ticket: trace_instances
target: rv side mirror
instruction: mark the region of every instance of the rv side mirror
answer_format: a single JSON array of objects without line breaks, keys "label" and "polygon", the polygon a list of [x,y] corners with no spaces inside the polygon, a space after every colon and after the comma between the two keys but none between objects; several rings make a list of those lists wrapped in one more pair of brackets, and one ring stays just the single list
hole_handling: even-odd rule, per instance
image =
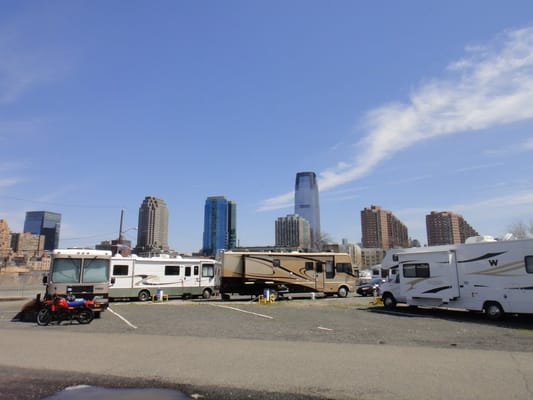
[{"label": "rv side mirror", "polygon": [[44,275],[42,279],[42,284],[45,285],[47,284],[48,280],[46,275]]},{"label": "rv side mirror", "polygon": [[393,261],[397,262],[398,260],[398,255],[397,254],[393,254],[392,258],[393,260]]},{"label": "rv side mirror", "polygon": [[115,277],[112,277],[110,281],[110,284],[113,285],[114,285],[116,281]]}]

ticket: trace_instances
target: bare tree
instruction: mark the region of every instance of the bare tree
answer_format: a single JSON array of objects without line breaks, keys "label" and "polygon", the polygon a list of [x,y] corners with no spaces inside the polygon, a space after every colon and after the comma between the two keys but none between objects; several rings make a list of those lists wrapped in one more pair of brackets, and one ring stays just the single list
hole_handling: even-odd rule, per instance
[{"label": "bare tree", "polygon": [[509,233],[510,233],[517,239],[524,239],[533,237],[533,219],[528,223],[518,220],[509,225],[507,229]]},{"label": "bare tree", "polygon": [[324,232],[320,232],[320,235],[316,240],[313,247],[318,250],[321,251],[327,249],[327,245],[333,243],[333,239],[332,238],[329,234]]}]

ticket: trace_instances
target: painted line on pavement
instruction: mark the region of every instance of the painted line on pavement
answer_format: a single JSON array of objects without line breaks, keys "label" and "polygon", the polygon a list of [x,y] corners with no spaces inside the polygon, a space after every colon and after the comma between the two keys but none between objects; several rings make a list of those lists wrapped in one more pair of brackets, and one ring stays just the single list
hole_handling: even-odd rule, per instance
[{"label": "painted line on pavement", "polygon": [[134,329],[137,329],[138,327],[132,324],[122,316],[114,311],[109,307],[106,309],[116,316],[126,323],[128,325]]},{"label": "painted line on pavement", "polygon": [[333,331],[333,329],[319,326],[319,327],[316,328],[318,329],[328,331]]},{"label": "painted line on pavement", "polygon": [[220,305],[213,304],[209,304],[216,307],[225,308],[232,310],[250,314],[264,318],[269,319],[273,319],[273,317],[271,316],[266,315],[252,312],[248,311],[233,307]]}]

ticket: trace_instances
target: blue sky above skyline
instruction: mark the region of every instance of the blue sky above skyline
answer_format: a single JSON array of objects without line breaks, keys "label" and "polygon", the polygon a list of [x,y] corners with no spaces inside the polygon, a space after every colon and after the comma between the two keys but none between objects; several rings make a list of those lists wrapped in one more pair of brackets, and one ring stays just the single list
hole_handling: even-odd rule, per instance
[{"label": "blue sky above skyline", "polygon": [[[205,198],[219,194],[237,203],[238,240],[242,246],[274,244],[274,219],[293,212],[293,191],[296,172],[315,171],[319,179],[322,230],[335,240],[361,241],[360,210],[375,204],[392,211],[409,228],[409,235],[425,243],[425,214],[446,209],[460,214],[483,235],[503,236],[512,222],[533,220],[533,188],[530,157],[533,151],[533,5],[530,1],[452,1],[438,4],[422,1],[390,2],[316,1],[162,1],[70,2],[5,1],[0,6],[0,110],[0,214],[14,232],[22,230],[25,211],[44,210],[62,213],[61,246],[88,246],[117,236],[121,209],[125,210],[124,230],[136,226],[139,206],[148,194],[165,200],[169,209],[169,246],[186,253],[201,249]],[[135,242],[134,230],[125,235]]]}]

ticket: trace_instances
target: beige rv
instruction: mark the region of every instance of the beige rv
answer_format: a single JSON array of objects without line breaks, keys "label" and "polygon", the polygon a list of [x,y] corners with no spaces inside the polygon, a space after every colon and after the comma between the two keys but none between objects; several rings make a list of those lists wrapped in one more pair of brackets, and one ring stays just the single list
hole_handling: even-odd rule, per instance
[{"label": "beige rv", "polygon": [[218,258],[221,264],[220,292],[224,298],[229,298],[230,294],[251,295],[259,295],[264,293],[265,289],[276,296],[288,293],[307,292],[323,293],[327,295],[332,295],[336,294],[340,297],[346,297],[348,293],[354,291],[356,283],[356,274],[349,255],[345,253],[334,253],[330,252],[316,253],[290,252],[241,252],[227,251],[219,254]]}]

